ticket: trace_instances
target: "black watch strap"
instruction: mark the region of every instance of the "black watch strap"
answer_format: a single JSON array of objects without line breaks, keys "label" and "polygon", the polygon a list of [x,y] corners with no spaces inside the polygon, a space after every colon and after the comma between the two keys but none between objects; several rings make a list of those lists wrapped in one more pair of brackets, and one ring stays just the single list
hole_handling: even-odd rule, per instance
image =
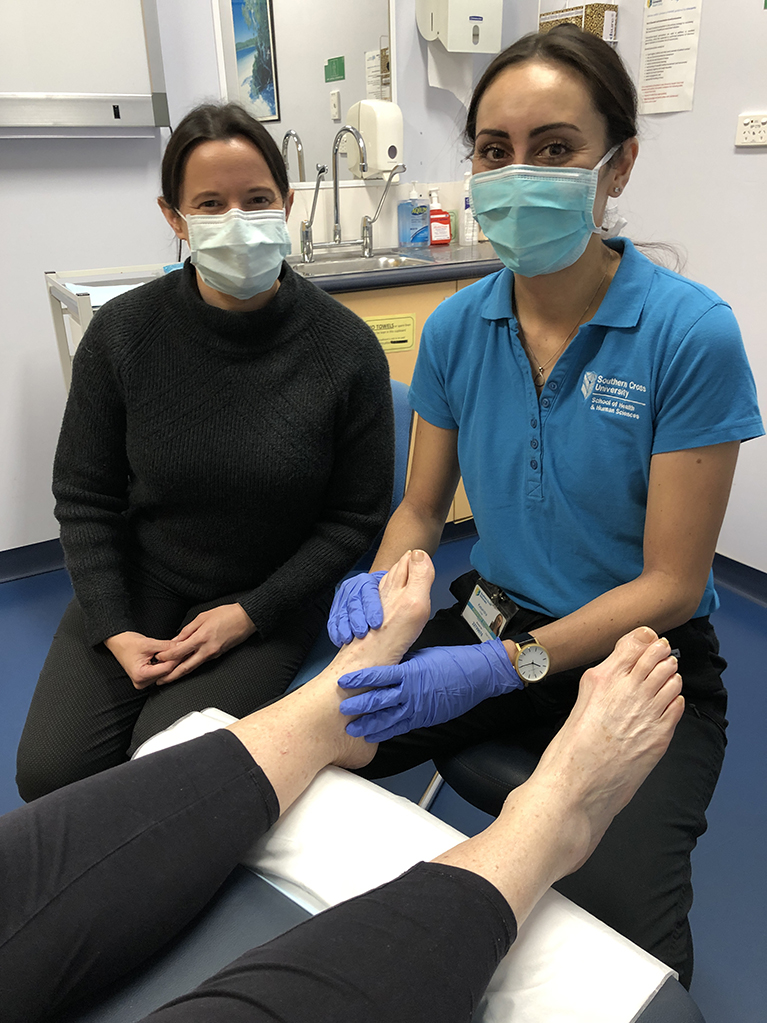
[{"label": "black watch strap", "polygon": [[514,642],[518,646],[522,646],[529,643],[535,643],[537,642],[531,634],[527,633],[522,633],[507,638]]}]

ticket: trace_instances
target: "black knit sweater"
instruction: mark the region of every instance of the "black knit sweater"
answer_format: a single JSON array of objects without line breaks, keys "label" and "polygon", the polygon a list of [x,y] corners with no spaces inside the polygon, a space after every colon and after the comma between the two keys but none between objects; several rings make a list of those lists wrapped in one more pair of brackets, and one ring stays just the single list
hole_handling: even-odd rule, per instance
[{"label": "black knit sweater", "polygon": [[351,312],[284,265],[278,292],[263,310],[245,313],[225,311],[205,303],[198,293],[193,267],[187,266],[107,303],[95,316],[78,349],[54,466],[53,487],[66,562],[94,644],[122,631],[132,631],[129,567],[145,568],[191,602],[240,603],[264,637],[286,613],[337,581],[368,547],[385,520],[391,497],[393,466],[393,420],[387,362],[375,335]]}]

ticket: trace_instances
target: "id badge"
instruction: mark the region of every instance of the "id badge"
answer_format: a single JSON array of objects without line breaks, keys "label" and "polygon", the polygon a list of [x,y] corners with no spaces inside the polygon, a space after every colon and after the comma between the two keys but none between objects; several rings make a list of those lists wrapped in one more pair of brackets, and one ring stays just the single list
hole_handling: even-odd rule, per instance
[{"label": "id badge", "polygon": [[499,637],[504,629],[518,609],[517,605],[500,589],[480,578],[475,586],[463,611],[462,616],[482,642]]}]

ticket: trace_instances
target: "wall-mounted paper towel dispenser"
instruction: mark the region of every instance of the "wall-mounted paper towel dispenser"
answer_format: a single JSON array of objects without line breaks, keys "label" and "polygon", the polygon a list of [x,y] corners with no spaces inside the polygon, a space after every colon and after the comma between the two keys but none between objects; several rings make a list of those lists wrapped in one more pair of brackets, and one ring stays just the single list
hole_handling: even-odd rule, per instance
[{"label": "wall-mounted paper towel dispenser", "polygon": [[501,50],[502,10],[502,0],[416,0],[416,18],[419,31],[429,41],[439,39],[448,52],[470,52],[494,54]]}]

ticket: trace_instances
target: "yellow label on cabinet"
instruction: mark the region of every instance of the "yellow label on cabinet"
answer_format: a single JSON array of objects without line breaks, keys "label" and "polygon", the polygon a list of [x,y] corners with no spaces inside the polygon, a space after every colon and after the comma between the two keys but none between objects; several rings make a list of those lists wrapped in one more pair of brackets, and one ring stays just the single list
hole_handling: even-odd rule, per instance
[{"label": "yellow label on cabinet", "polygon": [[365,322],[369,325],[376,335],[385,351],[408,350],[413,348],[415,344],[415,318],[411,315],[393,315],[395,316],[365,318]]}]

